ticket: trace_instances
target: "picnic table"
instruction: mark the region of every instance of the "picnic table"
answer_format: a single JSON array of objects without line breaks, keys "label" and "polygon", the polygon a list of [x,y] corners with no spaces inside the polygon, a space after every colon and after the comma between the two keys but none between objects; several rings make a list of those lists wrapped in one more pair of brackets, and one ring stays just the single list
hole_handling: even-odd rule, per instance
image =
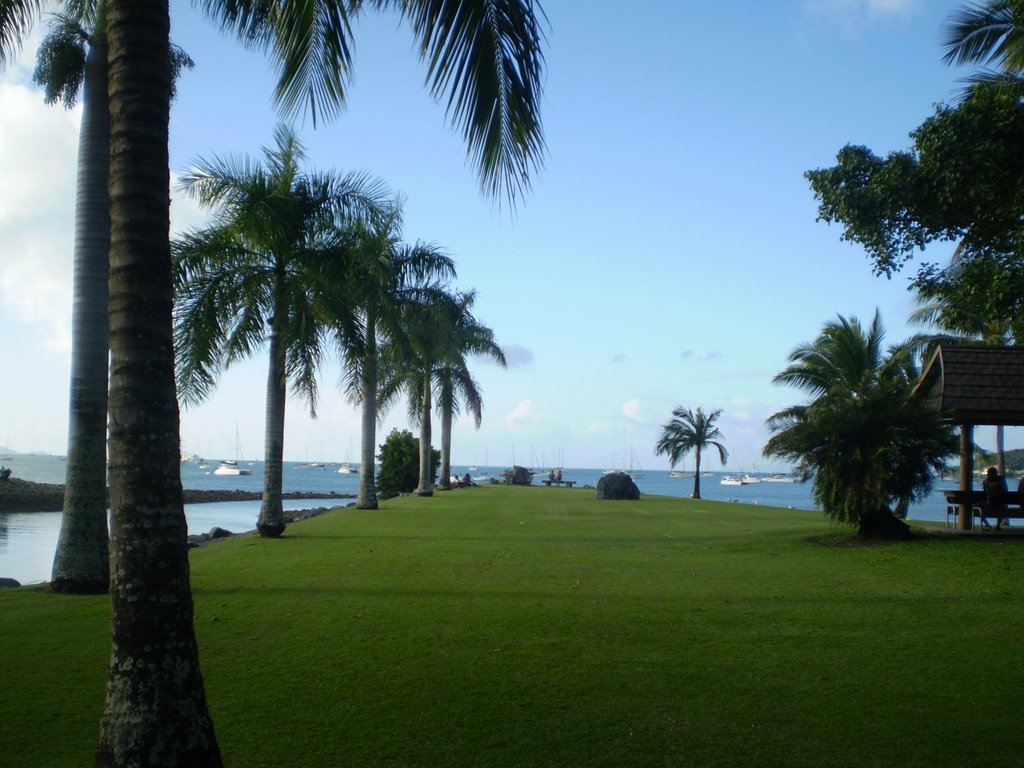
[{"label": "picnic table", "polygon": [[[993,518],[997,515],[989,509],[989,504],[985,491],[980,489],[974,489],[966,491],[958,489],[942,490],[947,502],[947,526],[958,514],[960,505],[968,505],[971,510],[971,524],[972,528],[974,518]],[[1024,518],[1024,507],[1022,507],[1020,494],[1013,492],[1008,492],[1001,500],[1005,505],[1004,509],[999,512],[998,517],[1003,518]]]}]

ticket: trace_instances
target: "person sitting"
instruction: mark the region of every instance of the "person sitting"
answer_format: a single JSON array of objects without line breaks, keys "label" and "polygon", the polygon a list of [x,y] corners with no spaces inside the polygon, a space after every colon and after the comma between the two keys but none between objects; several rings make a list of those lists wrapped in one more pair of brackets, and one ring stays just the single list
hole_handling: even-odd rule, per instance
[{"label": "person sitting", "polygon": [[562,481],[562,472],[560,468],[555,472],[555,481],[559,483],[563,482]]},{"label": "person sitting", "polygon": [[[988,468],[982,485],[986,498],[985,510],[991,513],[997,520],[995,530],[999,531],[1005,518],[1007,489],[1005,477],[999,475],[997,467],[992,466]],[[981,519],[981,523],[984,530],[990,530],[990,525],[983,512]]]},{"label": "person sitting", "polygon": [[475,485],[472,481],[471,475],[467,472],[463,477],[461,481],[461,486],[465,487],[469,487]]}]

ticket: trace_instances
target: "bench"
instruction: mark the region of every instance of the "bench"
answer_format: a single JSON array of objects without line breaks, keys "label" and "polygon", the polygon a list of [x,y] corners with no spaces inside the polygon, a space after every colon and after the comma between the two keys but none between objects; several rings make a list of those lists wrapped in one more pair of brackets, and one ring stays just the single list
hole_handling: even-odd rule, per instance
[{"label": "bench", "polygon": [[541,481],[544,485],[549,487],[554,486],[564,486],[569,488],[573,487],[576,481],[568,480],[555,480],[545,479]]},{"label": "bench", "polygon": [[[947,527],[951,520],[957,520],[959,513],[959,505],[964,504],[970,505],[971,511],[971,525],[973,529],[974,518],[993,518],[997,516],[989,510],[986,493],[981,489],[968,491],[956,490],[947,490],[943,492],[947,501]],[[1019,494],[1010,491],[1004,496],[1005,509],[999,513],[999,517],[1004,519],[1011,518],[1024,518],[1024,511]]]}]

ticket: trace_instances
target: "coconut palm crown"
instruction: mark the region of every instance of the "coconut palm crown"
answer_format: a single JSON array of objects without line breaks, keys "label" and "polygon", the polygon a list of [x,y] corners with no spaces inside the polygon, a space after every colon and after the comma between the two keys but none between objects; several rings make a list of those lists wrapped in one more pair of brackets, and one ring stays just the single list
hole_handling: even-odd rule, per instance
[{"label": "coconut palm crown", "polygon": [[727,464],[728,452],[723,443],[724,437],[715,423],[722,414],[721,408],[707,413],[699,407],[694,411],[678,405],[673,411],[673,418],[662,427],[662,433],[656,445],[656,454],[667,454],[672,468],[692,450],[695,456],[695,471],[692,498],[700,499],[700,470],[703,451],[711,447],[717,448],[722,465]]},{"label": "coconut palm crown", "polygon": [[264,149],[263,164],[228,160],[202,161],[182,178],[182,190],[216,212],[212,226],[189,233],[175,243],[176,283],[175,331],[179,396],[186,405],[200,401],[211,391],[222,369],[268,345],[270,362],[267,382],[264,496],[257,529],[265,536],[278,536],[284,529],[281,493],[286,385],[306,399],[315,417],[318,373],[333,330],[342,321],[353,243],[343,224],[358,216],[372,216],[385,202],[382,184],[362,174],[336,175],[302,171],[303,148],[292,129],[279,125],[273,148]]}]

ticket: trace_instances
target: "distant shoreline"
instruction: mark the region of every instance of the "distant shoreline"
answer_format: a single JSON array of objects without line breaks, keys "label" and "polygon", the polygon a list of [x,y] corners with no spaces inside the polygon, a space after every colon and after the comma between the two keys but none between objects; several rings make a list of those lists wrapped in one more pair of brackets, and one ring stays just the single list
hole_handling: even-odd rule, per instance
[{"label": "distant shoreline", "polygon": [[[0,481],[0,513],[11,512],[48,512],[59,511],[63,508],[64,484],[39,483],[13,478],[6,481]],[[255,491],[229,490],[205,490],[183,489],[184,503],[188,504],[218,502],[260,500],[263,492]],[[350,499],[356,497],[352,494],[331,492],[284,492],[281,498],[288,499]]]}]

